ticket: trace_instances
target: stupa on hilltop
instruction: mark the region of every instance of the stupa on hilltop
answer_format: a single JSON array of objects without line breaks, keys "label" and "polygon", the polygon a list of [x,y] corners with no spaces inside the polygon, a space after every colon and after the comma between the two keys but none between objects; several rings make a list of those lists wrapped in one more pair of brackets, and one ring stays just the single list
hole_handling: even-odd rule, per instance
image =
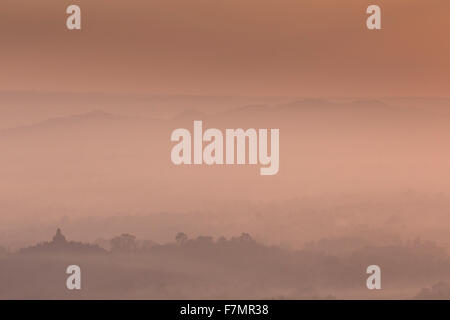
[{"label": "stupa on hilltop", "polygon": [[57,228],[56,233],[50,242],[43,242],[36,245],[21,249],[20,252],[25,253],[104,253],[107,251],[97,245],[87,244],[79,242],[71,241],[67,241],[66,237],[62,233],[60,228]]},{"label": "stupa on hilltop", "polygon": [[56,233],[53,237],[53,243],[67,243],[67,241],[64,235],[62,235],[60,227],[59,229],[58,227]]}]

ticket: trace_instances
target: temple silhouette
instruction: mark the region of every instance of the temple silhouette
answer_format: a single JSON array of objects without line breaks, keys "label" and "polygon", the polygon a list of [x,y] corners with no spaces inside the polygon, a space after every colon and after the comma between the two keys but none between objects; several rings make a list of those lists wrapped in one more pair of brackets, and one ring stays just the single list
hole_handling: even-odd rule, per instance
[{"label": "temple silhouette", "polygon": [[63,236],[59,227],[56,232],[55,236],[53,236],[53,241],[51,242],[56,243],[67,243],[67,241],[64,235]]},{"label": "temple silhouette", "polygon": [[68,241],[62,233],[60,228],[57,228],[56,233],[50,242],[42,242],[34,246],[27,247],[20,250],[21,253],[56,253],[54,252],[63,253],[106,253],[107,251],[97,245],[89,244],[73,241]]}]

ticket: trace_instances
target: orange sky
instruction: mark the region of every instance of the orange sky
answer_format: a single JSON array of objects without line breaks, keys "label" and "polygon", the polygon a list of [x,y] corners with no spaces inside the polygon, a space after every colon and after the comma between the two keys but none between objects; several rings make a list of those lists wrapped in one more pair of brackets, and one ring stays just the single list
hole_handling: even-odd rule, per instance
[{"label": "orange sky", "polygon": [[[447,96],[450,83],[450,20],[448,16],[450,4],[449,0],[370,0],[154,0],[150,1],[86,0],[79,1],[55,0],[2,0],[0,15],[0,90],[81,91],[210,94],[319,96]],[[79,4],[83,11],[83,31],[70,31],[65,29],[65,8],[71,4]],[[379,4],[382,9],[382,31],[370,31],[365,28],[366,9],[369,4]]]}]

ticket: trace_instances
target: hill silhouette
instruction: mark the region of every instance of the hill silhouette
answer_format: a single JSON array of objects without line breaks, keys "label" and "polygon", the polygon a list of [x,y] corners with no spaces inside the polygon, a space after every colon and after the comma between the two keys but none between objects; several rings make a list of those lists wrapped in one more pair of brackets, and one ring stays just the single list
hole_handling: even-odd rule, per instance
[{"label": "hill silhouette", "polygon": [[95,254],[99,254],[106,253],[106,250],[94,244],[86,244],[79,242],[71,241],[67,241],[65,237],[62,233],[60,229],[58,228],[55,235],[53,237],[52,241],[47,242],[43,242],[36,245],[21,249],[19,253],[72,253]]},{"label": "hill silhouette", "polygon": [[[24,248],[16,253],[8,252],[0,256],[0,298],[93,299],[134,299],[138,298],[153,299],[271,299],[398,298],[424,298],[438,296],[444,299],[448,294],[448,285],[439,285],[417,292],[433,283],[447,283],[450,279],[450,258],[437,244],[418,240],[394,245],[376,246],[368,244],[358,247],[361,240],[356,238],[334,239],[337,244],[342,243],[348,250],[327,251],[329,239],[318,241],[317,245],[309,244],[299,251],[260,243],[247,233],[229,238],[222,237],[200,236],[191,238],[183,232],[177,233],[172,241],[160,244],[147,240],[138,239],[130,233],[124,233],[109,240],[109,250],[95,245],[67,240],[58,228],[51,241]],[[81,266],[83,277],[83,291],[72,293],[65,289],[65,270],[71,263]],[[365,287],[366,267],[376,262],[382,267],[384,288],[379,292],[372,292]]]}]

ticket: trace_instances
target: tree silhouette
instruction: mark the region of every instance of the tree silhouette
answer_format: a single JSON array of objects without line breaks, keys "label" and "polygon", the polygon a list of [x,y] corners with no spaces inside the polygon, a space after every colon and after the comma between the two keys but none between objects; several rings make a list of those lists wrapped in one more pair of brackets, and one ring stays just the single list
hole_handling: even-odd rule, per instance
[{"label": "tree silhouette", "polygon": [[117,252],[132,252],[136,251],[137,248],[136,237],[132,235],[128,234],[122,234],[122,235],[115,237],[110,241],[111,245],[111,250]]},{"label": "tree silhouette", "polygon": [[243,242],[254,242],[254,241],[250,234],[248,233],[242,233],[240,237],[239,238],[240,241]]},{"label": "tree silhouette", "polygon": [[178,232],[180,233],[177,233],[175,238],[176,242],[180,245],[182,245],[188,240],[188,236],[183,232]]}]

